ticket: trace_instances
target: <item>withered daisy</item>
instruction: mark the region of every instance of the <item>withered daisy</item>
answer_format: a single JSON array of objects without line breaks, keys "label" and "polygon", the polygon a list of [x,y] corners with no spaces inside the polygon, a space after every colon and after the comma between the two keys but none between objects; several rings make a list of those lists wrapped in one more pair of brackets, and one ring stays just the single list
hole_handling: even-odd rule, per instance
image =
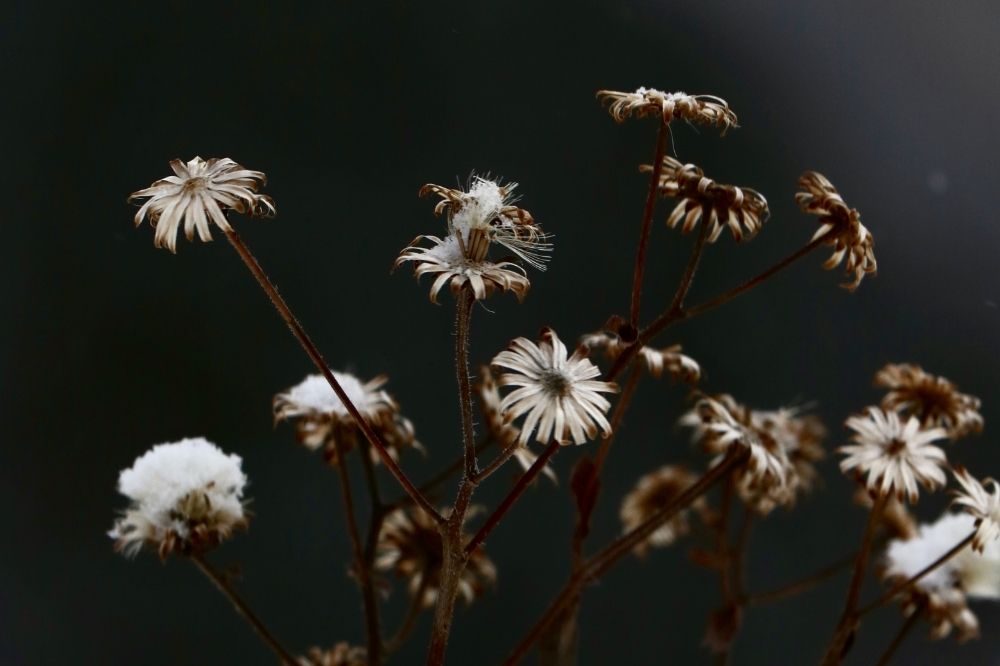
[{"label": "withered daisy", "polygon": [[875,385],[889,390],[882,401],[883,408],[918,418],[925,427],[943,427],[952,439],[957,439],[968,434],[982,432],[984,421],[979,411],[981,403],[975,396],[960,393],[956,385],[946,378],[927,373],[919,366],[912,364],[888,364],[875,375]]},{"label": "withered daisy", "polygon": [[[322,375],[314,374],[306,377],[302,382],[275,396],[273,403],[275,421],[294,419],[298,441],[311,450],[324,449],[324,456],[332,464],[338,464],[336,446],[338,441],[347,452],[358,444],[362,436],[359,426]],[[400,414],[398,403],[382,388],[389,379],[382,374],[366,382],[348,373],[333,372],[335,377],[365,420],[381,435],[390,455],[396,460],[401,451],[407,448],[423,450],[415,435],[412,423]],[[372,448],[370,458],[376,463],[380,462],[379,453]]]},{"label": "withered daisy", "polygon": [[598,91],[597,96],[602,103],[607,103],[610,114],[616,122],[622,122],[632,116],[639,118],[657,115],[663,123],[669,123],[675,119],[681,119],[696,123],[712,125],[721,128],[723,134],[729,129],[738,127],[736,114],[731,110],[725,100],[711,95],[690,95],[682,92],[670,93],[650,88],[640,87],[634,92],[623,92],[607,90]]},{"label": "withered daisy", "polygon": [[[692,358],[683,354],[681,345],[673,345],[667,348],[657,349],[647,346],[642,346],[638,353],[644,367],[654,377],[661,377],[665,369],[673,379],[687,383],[694,383],[698,381],[701,373],[699,364]],[[598,332],[584,335],[579,342],[591,349],[603,349],[608,359],[612,361],[616,360],[627,346],[619,336],[604,332]]]},{"label": "withered daisy", "polygon": [[187,240],[193,240],[196,231],[202,241],[211,241],[210,222],[224,231],[231,229],[224,212],[229,210],[253,216],[273,216],[276,211],[274,203],[269,196],[258,194],[257,190],[267,182],[263,172],[246,169],[229,158],[212,158],[206,161],[198,156],[185,163],[179,159],[171,160],[170,165],[175,174],[154,182],[150,187],[131,193],[129,202],[146,199],[135,216],[137,227],[146,217],[155,228],[154,242],[156,247],[165,247],[175,253],[177,236],[182,223]]},{"label": "withered daisy", "polygon": [[[993,478],[988,478],[981,482],[969,474],[965,467],[957,466],[953,472],[962,487],[961,492],[956,490],[954,504],[962,507],[965,511],[976,519],[976,533],[972,543],[973,549],[982,553],[989,543],[996,541],[1000,534],[1000,485]],[[987,491],[986,487],[992,487],[991,492]]]},{"label": "withered daisy", "polygon": [[[661,196],[680,199],[667,220],[668,227],[674,228],[683,221],[681,228],[682,233],[689,233],[701,222],[705,209],[709,211],[707,242],[716,242],[724,229],[728,228],[737,242],[756,234],[769,215],[768,203],[763,195],[752,189],[718,183],[706,177],[700,168],[692,164],[683,164],[670,156],[664,156],[658,189]],[[640,165],[640,172],[653,172],[653,165]]]},{"label": "withered daisy", "polygon": [[[641,477],[635,487],[623,500],[619,515],[625,532],[629,532],[645,522],[655,514],[667,506],[697,481],[697,477],[681,466],[667,465]],[[665,547],[689,532],[688,509],[679,512],[653,532],[648,538],[633,549],[637,556],[645,556],[652,547]],[[704,497],[700,497],[688,508],[702,511],[705,507]]]},{"label": "withered daisy", "polygon": [[845,425],[855,432],[851,438],[853,444],[840,447],[837,451],[847,456],[840,463],[841,471],[867,475],[866,485],[871,492],[883,497],[895,495],[900,499],[907,498],[912,504],[918,500],[918,483],[931,491],[945,484],[946,478],[942,467],[946,465],[945,451],[930,443],[947,437],[947,433],[941,428],[922,429],[919,421],[914,416],[903,422],[898,413],[885,411],[876,407],[868,407],[864,414],[848,418]]},{"label": "withered daisy", "polygon": [[[415,507],[395,510],[385,518],[378,539],[375,563],[376,570],[391,571],[406,582],[409,591],[425,609],[435,604],[440,589],[443,560],[442,539],[435,522],[420,509]],[[480,545],[470,553],[459,583],[459,594],[469,603],[484,594],[487,589],[495,584],[497,576],[496,568]]]},{"label": "withered daisy", "polygon": [[[520,431],[503,417],[501,410],[501,399],[498,387],[492,372],[488,366],[481,366],[480,371],[480,377],[477,387],[480,398],[481,409],[492,437],[505,449],[511,446],[518,445],[513,456],[525,471],[531,467],[538,457],[526,444],[519,441]],[[551,466],[547,462],[541,470],[553,483],[557,483],[557,476]]]},{"label": "withered daisy", "polygon": [[[437,304],[437,296],[444,284],[449,284],[455,294],[467,284],[471,287],[476,299],[481,300],[490,295],[495,288],[513,293],[519,301],[523,300],[531,284],[521,266],[507,261],[494,262],[469,259],[465,254],[457,236],[449,236],[444,239],[434,236],[425,235],[418,237],[402,251],[396,261],[396,267],[406,262],[414,262],[414,273],[418,279],[427,273],[436,276],[431,286],[430,300]],[[421,240],[429,240],[431,247],[422,247],[416,244]]]},{"label": "withered daisy", "polygon": [[566,347],[552,329],[542,330],[542,340],[539,344],[522,337],[511,342],[509,349],[499,353],[492,361],[492,365],[512,371],[499,377],[499,385],[518,387],[506,395],[501,402],[501,412],[506,420],[512,421],[526,414],[518,440],[525,444],[533,433],[537,442],[547,444],[554,440],[562,444],[580,444],[596,436],[599,428],[607,438],[612,429],[605,415],[611,404],[600,394],[618,392],[617,384],[594,380],[602,373],[587,357],[586,348],[581,346],[569,357]]},{"label": "withered daisy", "polygon": [[108,534],[115,539],[115,547],[131,557],[145,545],[152,545],[163,558],[172,553],[187,554],[202,552],[228,539],[233,530],[247,526],[243,503],[243,490],[248,480],[241,468],[241,458],[234,454],[225,454],[215,445],[203,438],[190,438],[171,443],[157,445],[135,460],[133,466],[120,472],[118,491],[130,499],[131,505],[116,522]]},{"label": "withered daisy", "polygon": [[825,244],[834,246],[834,252],[824,264],[824,268],[831,270],[841,264],[846,257],[845,272],[853,275],[852,281],[840,285],[852,292],[859,286],[865,274],[875,275],[877,271],[873,237],[867,228],[860,222],[860,212],[848,207],[839,193],[824,175],[810,171],[802,175],[798,182],[801,192],[796,193],[795,199],[803,212],[819,216],[821,225],[811,240],[826,238]]}]

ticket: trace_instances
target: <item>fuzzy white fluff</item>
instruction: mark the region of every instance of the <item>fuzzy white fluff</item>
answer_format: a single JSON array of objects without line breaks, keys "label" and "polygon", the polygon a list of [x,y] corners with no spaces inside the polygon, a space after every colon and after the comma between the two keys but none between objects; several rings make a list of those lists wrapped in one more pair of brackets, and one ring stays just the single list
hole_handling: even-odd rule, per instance
[{"label": "fuzzy white fluff", "polygon": [[[285,403],[293,407],[284,414],[288,416],[303,415],[311,412],[328,414],[343,418],[348,416],[347,409],[322,375],[314,374],[308,376],[300,383],[281,395]],[[351,374],[333,372],[335,377],[353,404],[364,413],[372,400],[372,395],[363,383]]]}]

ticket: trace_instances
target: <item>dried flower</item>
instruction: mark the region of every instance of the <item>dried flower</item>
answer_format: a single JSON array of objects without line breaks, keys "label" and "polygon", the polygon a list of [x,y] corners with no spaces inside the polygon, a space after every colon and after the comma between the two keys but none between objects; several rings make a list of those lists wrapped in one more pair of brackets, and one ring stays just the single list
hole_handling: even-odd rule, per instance
[{"label": "dried flower", "polygon": [[[978,636],[978,620],[967,606],[966,599],[1000,599],[1000,544],[992,540],[982,554],[968,549],[964,549],[924,576],[902,594],[903,611],[908,614],[922,609],[932,624],[932,637],[939,639],[948,635],[954,627],[957,631],[959,640],[963,641]],[[921,525],[917,537],[905,541],[893,540],[887,548],[884,576],[892,583],[906,581],[922,571],[967,537],[975,528],[975,518],[965,514],[945,513],[936,523]]]},{"label": "dried flower", "polygon": [[871,492],[883,497],[894,494],[901,500],[905,497],[913,504],[918,500],[918,482],[930,491],[945,484],[946,478],[942,468],[947,463],[944,451],[930,443],[948,436],[942,428],[922,429],[919,421],[911,416],[904,424],[897,413],[884,411],[876,407],[868,407],[864,414],[848,418],[845,425],[856,433],[850,438],[854,444],[841,447],[837,451],[848,456],[839,463],[843,472],[855,471],[867,475],[866,485]]},{"label": "dried flower", "polygon": [[235,529],[245,527],[247,522],[242,497],[247,480],[241,468],[241,458],[234,454],[226,455],[215,445],[200,437],[157,445],[135,460],[133,466],[119,473],[118,491],[131,500],[131,504],[107,534],[116,540],[115,548],[132,557],[146,544],[156,547],[162,559],[171,553],[188,554],[204,551],[226,540]]},{"label": "dried flower", "polygon": [[[674,228],[683,220],[681,231],[686,234],[692,231],[701,220],[707,209],[709,217],[707,242],[713,243],[719,238],[724,228],[728,228],[737,242],[756,234],[769,215],[768,203],[763,195],[752,189],[720,184],[706,177],[701,169],[693,164],[684,164],[669,156],[664,156],[658,189],[661,196],[680,199],[667,220],[668,227]],[[653,172],[653,165],[640,165],[640,172]]]},{"label": "dried flower", "polygon": [[553,440],[565,445],[572,439],[573,443],[580,444],[595,437],[599,427],[607,438],[612,429],[605,415],[611,404],[599,394],[618,392],[617,384],[593,380],[600,375],[600,370],[588,359],[585,347],[578,347],[570,357],[565,346],[552,329],[542,330],[540,345],[522,337],[512,341],[509,349],[499,353],[491,364],[514,372],[501,375],[499,385],[519,387],[506,395],[501,402],[501,412],[508,423],[527,413],[518,440],[525,444],[536,429],[535,441],[546,444]]},{"label": "dried flower", "polygon": [[346,642],[339,642],[327,651],[317,647],[310,648],[307,655],[299,658],[300,666],[365,666],[369,664],[366,647],[352,646]]},{"label": "dried flower", "polygon": [[[624,532],[629,532],[642,524],[668,505],[697,481],[697,477],[681,466],[667,465],[641,477],[633,490],[624,498],[620,510],[620,517]],[[645,556],[652,547],[665,547],[689,532],[688,511],[684,509],[664,523],[643,542],[633,548],[637,556]],[[702,512],[705,507],[704,497],[698,497],[690,507]]]},{"label": "dried flower", "polygon": [[[406,580],[410,594],[419,599],[422,606],[428,608],[435,604],[440,587],[443,561],[442,539],[435,522],[420,509],[414,508],[398,509],[386,516],[379,535],[375,565],[376,569],[383,571],[393,571],[399,578]],[[484,594],[486,589],[495,584],[497,576],[496,568],[486,555],[482,546],[478,546],[469,556],[459,584],[459,594],[469,603]]]},{"label": "dried flower", "polygon": [[[1000,485],[993,478],[987,478],[982,482],[971,476],[964,467],[957,466],[954,471],[955,476],[964,490],[955,492],[954,504],[961,506],[965,511],[976,519],[976,533],[972,543],[972,548],[980,553],[984,552],[987,545],[1000,537]],[[986,486],[992,486],[992,491],[987,493]]]},{"label": "dried flower", "polygon": [[[659,350],[643,345],[639,351],[638,355],[646,369],[654,377],[661,377],[665,368],[673,379],[687,383],[694,383],[698,381],[701,373],[699,364],[692,358],[681,353],[682,349],[681,345],[674,345]],[[627,347],[619,336],[603,332],[596,332],[582,337],[580,343],[591,349],[603,349],[608,359],[612,361],[616,360]]]},{"label": "dried flower", "polygon": [[212,158],[206,161],[198,156],[186,163],[179,159],[171,160],[170,165],[175,175],[156,181],[149,187],[133,193],[129,196],[129,202],[147,198],[134,218],[137,226],[147,217],[156,230],[154,239],[155,247],[166,247],[172,252],[176,252],[177,235],[182,222],[187,240],[193,240],[196,231],[202,241],[211,241],[210,222],[224,231],[232,230],[223,211],[231,210],[254,216],[273,216],[276,211],[273,200],[265,195],[257,194],[257,189],[267,182],[263,172],[246,169],[229,158]]},{"label": "dried flower", "polygon": [[718,97],[709,95],[689,95],[683,92],[669,93],[650,88],[640,87],[634,92],[622,92],[606,90],[598,91],[597,96],[602,103],[609,103],[609,111],[615,122],[622,122],[633,115],[638,118],[656,115],[660,117],[662,122],[667,124],[676,119],[683,119],[692,122],[717,126],[721,128],[723,134],[730,129],[738,127],[736,115],[724,100]]},{"label": "dried flower", "polygon": [[[511,446],[518,445],[513,456],[525,471],[531,467],[538,457],[526,444],[519,442],[520,432],[517,428],[503,418],[501,411],[501,399],[498,387],[489,366],[481,366],[480,371],[480,378],[477,387],[480,398],[481,409],[492,437],[505,449]],[[554,483],[558,482],[555,472],[547,462],[541,471]]]},{"label": "dried flower", "polygon": [[938,427],[944,428],[953,440],[974,432],[981,432],[984,422],[980,411],[980,400],[974,396],[959,392],[956,385],[947,379],[925,372],[921,367],[911,364],[888,364],[875,375],[875,385],[889,390],[881,403],[883,408],[916,417],[921,421],[925,428]]},{"label": "dried flower", "polygon": [[[357,445],[362,435],[359,427],[324,377],[318,374],[308,376],[297,385],[275,396],[273,404],[276,421],[295,419],[297,435],[300,442],[312,451],[324,446],[324,456],[332,464],[338,464],[336,446],[339,441],[347,452]],[[424,449],[416,439],[412,423],[400,414],[398,403],[382,388],[389,379],[382,374],[364,383],[352,374],[333,372],[335,377],[353,404],[373,429],[381,435],[389,453],[395,460],[404,448]],[[371,449],[371,460],[379,462],[379,454]]]},{"label": "dried flower", "polygon": [[841,196],[830,182],[821,174],[812,171],[804,173],[797,184],[804,190],[795,194],[796,201],[803,212],[819,216],[821,225],[813,237],[814,241],[822,237],[826,239],[825,244],[834,246],[834,253],[824,264],[824,268],[831,270],[841,264],[846,256],[845,272],[853,275],[852,281],[840,285],[853,292],[860,284],[865,274],[876,274],[877,266],[872,235],[860,221],[860,213],[855,209],[848,208]]}]

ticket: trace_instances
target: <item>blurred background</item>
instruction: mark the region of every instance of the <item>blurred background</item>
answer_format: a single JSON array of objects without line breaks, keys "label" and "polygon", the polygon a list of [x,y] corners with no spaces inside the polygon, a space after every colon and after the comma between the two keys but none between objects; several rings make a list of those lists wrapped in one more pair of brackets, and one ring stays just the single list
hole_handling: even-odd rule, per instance
[{"label": "blurred background", "polygon": [[[880,271],[852,295],[837,287],[843,275],[820,269],[827,252],[813,254],[760,289],[665,335],[702,364],[706,391],[725,391],[758,408],[810,402],[831,429],[830,447],[844,443],[843,418],[878,399],[871,375],[888,360],[917,362],[983,398],[987,432],[948,451],[981,476],[1000,474],[1000,454],[993,443],[1000,320],[995,211],[1000,7],[995,2],[673,3],[631,2],[360,3],[8,3],[0,10],[4,208],[9,242],[0,266],[6,324],[0,330],[3,441],[0,486],[7,546],[0,550],[0,662],[7,664],[271,664],[274,659],[191,565],[144,553],[131,562],[114,553],[105,532],[126,501],[114,491],[118,472],[152,444],[200,434],[243,456],[255,516],[250,529],[212,555],[217,565],[240,565],[244,595],[293,650],[364,639],[358,592],[345,577],[349,556],[335,474],[296,443],[290,426],[272,427],[271,398],[313,369],[227,243],[181,243],[176,257],[154,248],[150,228],[133,229],[128,194],[169,173],[168,159],[225,156],[267,172],[280,215],[274,220],[238,220],[239,229],[334,366],[367,377],[382,373],[430,452],[403,460],[414,477],[424,479],[459,453],[450,298],[433,307],[408,269],[388,273],[397,252],[416,235],[444,229],[416,190],[426,181],[455,186],[476,169],[520,182],[521,203],[555,236],[556,255],[523,304],[497,296],[473,316],[473,363],[485,362],[514,338],[550,324],[568,341],[625,312],[646,182],[636,167],[652,158],[655,122],[634,120],[618,127],[594,99],[595,90],[647,87],[720,95],[737,111],[742,128],[727,135],[676,124],[674,151],[718,180],[753,187],[768,196],[773,216],[757,239],[738,246],[726,235],[706,255],[689,301],[700,301],[772,264],[808,240],[816,225],[793,205],[796,178],[807,168],[826,173],[874,233]],[[713,663],[701,643],[707,613],[720,602],[716,576],[688,562],[685,544],[622,563],[586,594],[582,611],[581,664]],[[584,451],[567,449],[555,459],[561,485],[537,484],[488,541],[500,577],[496,591],[457,615],[449,664],[498,664],[565,580],[573,509],[568,492],[568,470]],[[748,587],[760,591],[806,574],[856,548],[865,520],[833,456],[824,463],[825,486],[791,513],[779,511],[757,525],[750,548]],[[597,512],[593,548],[618,534],[618,502],[644,472],[671,461],[705,462],[673,424],[685,405],[682,387],[646,381],[614,446]],[[799,598],[749,611],[732,655],[736,664],[815,664],[842,607],[846,574]],[[984,638],[965,645],[928,641],[924,625],[901,648],[897,664],[1000,663],[1000,605],[975,604]],[[644,302],[648,319],[668,303],[693,240],[665,229],[666,203],[657,210]],[[901,622],[895,606],[865,622],[848,664],[872,664]],[[423,663],[429,615],[395,663]],[[486,485],[478,500],[492,506],[515,479],[512,467]],[[407,593],[398,585],[383,613],[390,628],[403,613]],[[935,519],[947,501],[942,492],[920,501],[921,518]]]}]

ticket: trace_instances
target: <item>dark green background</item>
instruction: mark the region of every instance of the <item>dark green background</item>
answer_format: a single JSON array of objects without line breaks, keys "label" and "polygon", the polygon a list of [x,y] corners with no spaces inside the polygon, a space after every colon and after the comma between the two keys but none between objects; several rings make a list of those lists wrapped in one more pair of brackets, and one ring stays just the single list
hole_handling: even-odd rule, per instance
[{"label": "dark green background", "polygon": [[[271,221],[239,220],[239,228],[335,366],[369,376],[384,372],[431,454],[404,460],[417,478],[453,458],[459,449],[449,306],[433,307],[407,270],[388,275],[394,256],[414,235],[442,230],[416,189],[425,182],[453,184],[475,168],[521,182],[522,203],[556,238],[555,257],[522,306],[502,296],[475,313],[473,359],[484,362],[516,335],[532,335],[545,323],[570,340],[625,310],[644,188],[635,166],[651,158],[653,123],[614,124],[593,98],[596,89],[647,86],[721,95],[737,110],[743,128],[720,140],[714,130],[675,127],[676,152],[720,180],[754,187],[767,195],[774,215],[757,240],[738,247],[725,236],[708,253],[691,298],[704,298],[761,269],[806,241],[816,225],[793,206],[794,181],[805,168],[828,174],[875,235],[880,274],[849,296],[814,255],[752,295],[669,332],[705,368],[705,386],[762,407],[814,401],[839,445],[844,416],[876,400],[871,374],[886,361],[916,361],[984,397],[987,432],[948,451],[982,476],[1000,473],[994,432],[1000,322],[995,214],[1000,10],[995,2],[894,2],[827,3],[508,2],[478,3],[10,3],[0,10],[4,250],[0,270],[5,325],[0,332],[3,434],[0,492],[5,538],[0,553],[0,662],[12,664],[271,664],[273,660],[221,598],[183,561],[117,557],[104,533],[124,501],[114,493],[117,472],[154,443],[202,434],[244,457],[255,517],[250,530],[216,553],[216,562],[242,564],[246,594],[279,635],[295,649],[364,637],[357,593],[344,576],[349,554],[334,475],[294,443],[289,427],[271,428],[270,397],[311,371],[309,364],[227,244],[181,244],[178,257],[153,248],[150,228],[133,229],[127,194],[166,174],[169,158],[227,156],[267,172],[280,215]],[[700,644],[706,614],[719,600],[717,581],[675,548],[625,562],[585,595],[582,664],[710,663]],[[583,451],[568,449],[556,458],[562,485],[536,487],[488,542],[501,576],[498,589],[457,617],[449,664],[495,664],[539,614],[566,574],[572,509],[566,492],[568,469]],[[791,579],[854,549],[865,521],[832,458],[825,465],[826,486],[791,515],[778,511],[753,534],[748,585],[759,590]],[[618,439],[598,512],[595,545],[618,532],[617,503],[642,472],[671,460],[704,461],[672,425],[683,406],[681,389],[649,381]],[[837,619],[844,578],[795,600],[751,611],[734,650],[736,664],[815,663]],[[962,647],[912,636],[898,664],[998,663],[998,607],[977,604],[985,638]],[[645,302],[650,315],[670,297],[691,241],[663,228],[666,206],[657,211]],[[850,664],[871,664],[900,622],[895,608],[866,621]],[[421,663],[427,619],[398,663]],[[513,477],[505,472],[482,491],[482,502],[495,503]],[[920,504],[921,516],[933,518],[945,503],[940,494]],[[397,589],[385,615],[395,625],[406,594]]]}]

